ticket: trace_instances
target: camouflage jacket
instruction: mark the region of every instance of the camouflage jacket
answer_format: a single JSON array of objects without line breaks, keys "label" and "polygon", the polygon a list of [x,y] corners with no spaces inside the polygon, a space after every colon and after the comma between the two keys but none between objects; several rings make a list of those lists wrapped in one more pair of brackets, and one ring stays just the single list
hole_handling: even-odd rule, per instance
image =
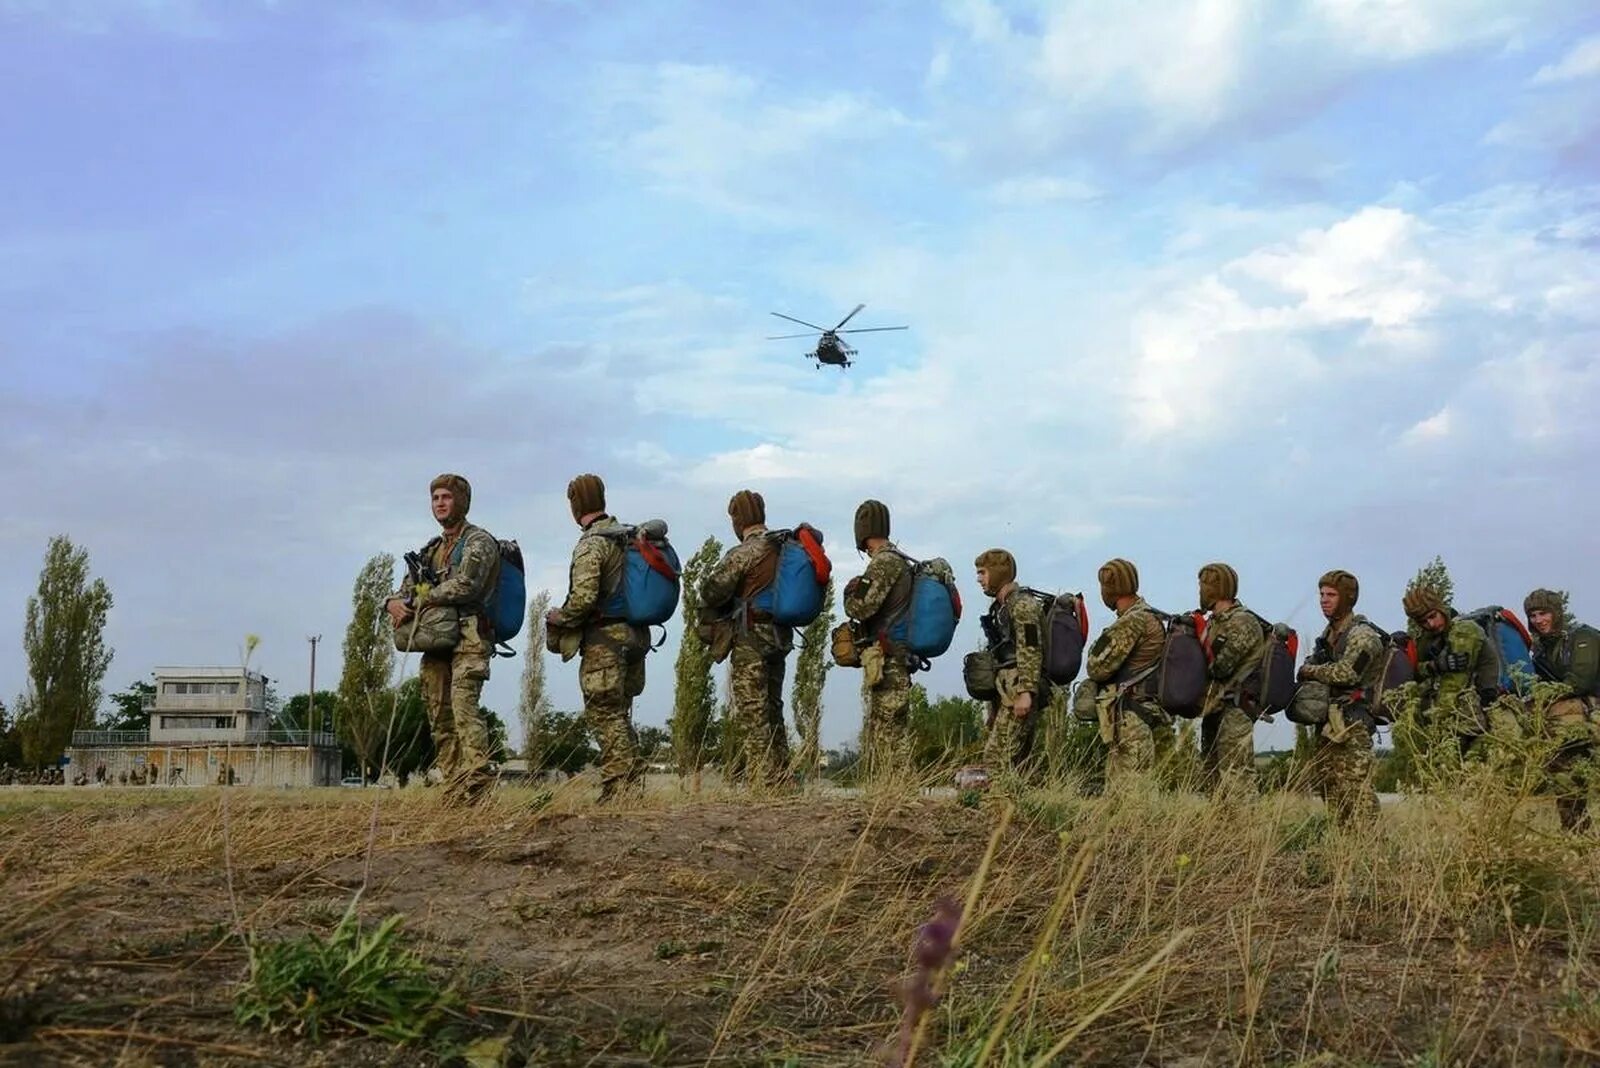
[{"label": "camouflage jacket", "polygon": [[601,532],[619,530],[622,526],[614,517],[603,515],[586,526],[573,550],[569,574],[569,592],[559,611],[563,627],[578,627],[601,621],[606,601],[619,587],[626,552],[615,538],[600,536]]},{"label": "camouflage jacket", "polygon": [[1600,631],[1580,623],[1545,636],[1534,634],[1534,664],[1541,679],[1567,684],[1578,696],[1600,696]]},{"label": "camouflage jacket", "polygon": [[844,609],[847,616],[861,624],[868,633],[875,635],[891,621],[890,616],[908,603],[910,594],[911,562],[893,543],[888,543],[872,555],[863,574],[849,582],[844,591]]},{"label": "camouflage jacket", "polygon": [[736,640],[744,641],[765,652],[787,652],[793,645],[793,628],[774,625],[770,619],[757,616],[748,605],[748,599],[767,587],[773,580],[776,562],[776,549],[766,527],[758,524],[747,528],[740,543],[731,548],[701,581],[697,592],[701,606],[714,614],[734,609],[738,617],[734,619]]},{"label": "camouflage jacket", "polygon": [[1210,680],[1203,706],[1209,709],[1238,702],[1240,693],[1259,668],[1267,638],[1261,619],[1239,602],[1235,602],[1230,608],[1211,614],[1206,628],[1205,641],[1210,657],[1208,672]]},{"label": "camouflage jacket", "polygon": [[[1099,636],[1089,651],[1086,668],[1088,678],[1100,684],[1125,682],[1159,663],[1165,644],[1165,629],[1161,617],[1141,598],[1137,598],[1118,614],[1117,618]],[[1153,674],[1140,684],[1140,690],[1153,690]]]},{"label": "camouflage jacket", "polygon": [[[1416,677],[1423,695],[1423,706],[1454,711],[1465,694],[1475,694],[1475,680],[1486,637],[1480,626],[1451,612],[1449,626],[1439,634],[1422,627],[1416,638],[1417,660]],[[1463,654],[1468,658],[1465,667],[1458,671],[1443,671],[1437,661],[1446,652]]]},{"label": "camouflage jacket", "polygon": [[1321,682],[1329,686],[1331,700],[1348,704],[1359,703],[1361,692],[1373,692],[1381,680],[1385,659],[1383,654],[1387,636],[1363,616],[1350,614],[1329,624],[1317,640],[1312,655],[1299,671],[1302,678]]},{"label": "camouflage jacket", "polygon": [[1041,695],[1046,688],[1043,672],[1043,608],[1038,598],[1012,582],[993,601],[981,624],[998,669],[1011,672],[1010,684],[1002,688],[1014,696],[1024,692]]},{"label": "camouflage jacket", "polygon": [[[480,612],[497,579],[500,560],[499,543],[488,531],[465,522],[458,537],[440,535],[429,541],[419,552],[429,560],[440,582],[418,595],[415,581],[409,572],[404,576],[398,597],[409,600],[415,610],[430,605],[455,606],[464,614]],[[453,562],[458,544],[460,548],[459,562]]]}]

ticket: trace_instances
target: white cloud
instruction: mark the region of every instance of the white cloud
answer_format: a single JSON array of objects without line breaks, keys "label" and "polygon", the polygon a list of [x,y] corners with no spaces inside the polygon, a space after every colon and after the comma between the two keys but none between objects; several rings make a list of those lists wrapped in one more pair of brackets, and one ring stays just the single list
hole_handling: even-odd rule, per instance
[{"label": "white cloud", "polygon": [[1451,412],[1448,406],[1416,423],[1401,435],[1401,443],[1409,445],[1416,445],[1443,440],[1450,436],[1452,424]]},{"label": "white cloud", "polygon": [[988,199],[999,205],[1009,207],[1029,207],[1061,201],[1087,201],[1097,199],[1103,195],[1102,191],[1092,183],[1076,179],[1045,175],[1028,175],[1008,178],[991,186],[987,193]]},{"label": "white cloud", "polygon": [[1600,35],[1595,35],[1580,41],[1556,63],[1542,66],[1531,80],[1531,84],[1538,86],[1556,84],[1594,77],[1600,74]]}]

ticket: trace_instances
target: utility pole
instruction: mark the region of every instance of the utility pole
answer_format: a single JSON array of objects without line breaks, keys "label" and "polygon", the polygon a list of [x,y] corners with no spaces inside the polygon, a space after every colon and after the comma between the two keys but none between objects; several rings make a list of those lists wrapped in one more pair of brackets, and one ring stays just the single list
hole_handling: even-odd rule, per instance
[{"label": "utility pole", "polygon": [[308,731],[307,744],[311,740],[309,732],[315,730],[316,717],[315,712],[315,706],[316,690],[315,686],[316,672],[316,658],[317,646],[322,636],[318,634],[307,638],[310,645],[310,673],[308,697],[308,708],[306,730]]}]

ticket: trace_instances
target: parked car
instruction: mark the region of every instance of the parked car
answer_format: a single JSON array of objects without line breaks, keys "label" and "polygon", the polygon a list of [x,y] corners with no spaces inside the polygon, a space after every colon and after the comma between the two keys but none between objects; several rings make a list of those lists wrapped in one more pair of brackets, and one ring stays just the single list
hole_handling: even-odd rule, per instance
[{"label": "parked car", "polygon": [[364,779],[359,775],[353,775],[351,776],[345,776],[341,781],[341,787],[352,787],[359,788],[365,785]]}]

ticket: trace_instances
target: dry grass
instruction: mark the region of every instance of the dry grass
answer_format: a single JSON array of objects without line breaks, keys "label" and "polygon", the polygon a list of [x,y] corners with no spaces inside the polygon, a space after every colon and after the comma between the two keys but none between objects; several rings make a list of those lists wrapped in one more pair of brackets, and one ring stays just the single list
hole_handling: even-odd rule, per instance
[{"label": "dry grass", "polygon": [[1316,803],[1296,793],[1207,799],[1135,789],[1087,800],[1062,787],[1022,793],[1003,832],[998,795],[975,808],[905,790],[758,800],[664,789],[626,809],[595,811],[584,785],[547,794],[510,789],[480,810],[445,809],[430,792],[10,791],[0,803],[0,1057],[73,1063],[391,1063],[395,1052],[367,1037],[336,1037],[319,1046],[234,1026],[230,1000],[246,969],[236,925],[259,939],[330,931],[356,894],[369,922],[404,912],[413,947],[473,1006],[459,1038],[484,1064],[868,1064],[895,1032],[911,940],[938,896],[969,899],[957,961],[923,1030],[916,1064],[951,1066],[1061,1064],[1587,1064],[1600,1056],[1600,861],[1593,846],[1559,836],[1547,806],[1505,793],[1486,775],[1470,776],[1444,795],[1387,809],[1373,833],[1329,832]]}]

